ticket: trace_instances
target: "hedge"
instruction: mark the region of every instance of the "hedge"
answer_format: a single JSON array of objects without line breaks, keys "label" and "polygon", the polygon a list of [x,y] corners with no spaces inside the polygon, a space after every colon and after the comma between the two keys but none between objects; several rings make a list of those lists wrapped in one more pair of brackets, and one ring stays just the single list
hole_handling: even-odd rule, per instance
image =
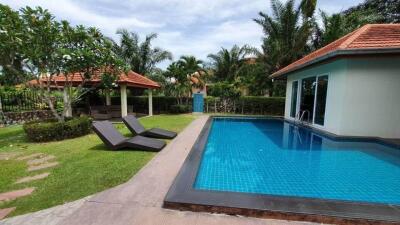
[{"label": "hedge", "polygon": [[23,128],[29,140],[36,142],[45,142],[50,141],[63,140],[69,138],[79,137],[91,133],[91,119],[88,117],[79,117],[77,118],[69,119],[64,122],[54,121],[56,120],[39,121],[29,122],[24,124]]},{"label": "hedge", "polygon": [[284,114],[285,102],[285,98],[279,97],[269,97],[249,96],[246,96],[233,99],[223,99],[216,97],[209,97],[205,98],[205,112],[210,113],[229,113],[240,114],[263,115],[272,115],[281,116]]},{"label": "hedge", "polygon": [[[281,116],[284,114],[285,98],[281,97],[269,97],[248,96],[242,97],[230,99],[223,99],[216,97],[206,97],[205,102],[204,109],[206,113],[232,113],[241,114],[264,115],[274,115]],[[192,103],[192,99],[190,98],[183,100],[184,106],[177,108],[177,100],[175,97],[155,96],[153,98],[153,111],[155,114],[166,113],[177,113],[180,111],[185,112],[191,109]],[[128,97],[128,105],[133,105],[133,112],[148,114],[148,96],[138,96],[136,97]],[[120,104],[120,97],[112,97],[112,104],[116,105]]]}]

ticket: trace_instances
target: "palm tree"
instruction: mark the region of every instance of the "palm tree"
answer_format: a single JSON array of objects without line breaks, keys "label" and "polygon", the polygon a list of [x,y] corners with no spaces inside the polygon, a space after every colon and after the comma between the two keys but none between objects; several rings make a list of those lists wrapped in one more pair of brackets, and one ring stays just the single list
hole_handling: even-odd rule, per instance
[{"label": "palm tree", "polygon": [[203,69],[203,61],[201,60],[196,59],[194,56],[181,56],[178,62],[185,70],[186,72],[190,74],[196,72],[197,72]]},{"label": "palm tree", "polygon": [[322,27],[320,27],[316,22],[315,25],[315,36],[313,42],[315,49],[322,47],[328,44],[345,35],[347,32],[344,25],[345,21],[345,19],[343,15],[339,13],[338,14],[334,14],[330,16],[324,12],[322,11],[321,10]]},{"label": "palm tree", "polygon": [[161,48],[157,47],[152,47],[151,43],[156,37],[157,39],[157,34],[154,33],[147,35],[144,41],[140,43],[140,39],[138,34],[134,32],[129,32],[125,29],[121,29],[116,32],[120,36],[120,40],[119,44],[114,43],[114,50],[119,57],[127,64],[130,65],[131,69],[136,72],[142,74],[147,75],[155,69],[157,64],[166,60],[172,60],[172,53]]},{"label": "palm tree", "polygon": [[182,96],[187,97],[191,96],[192,92],[192,87],[200,88],[204,87],[207,74],[203,66],[203,61],[197,59],[193,56],[183,56],[176,62],[174,62],[168,66],[167,70],[163,75],[168,78],[171,82],[171,86],[167,90],[174,96],[178,97],[178,104],[180,104],[180,99]]},{"label": "palm tree", "polygon": [[253,48],[252,48],[247,45],[241,47],[234,45],[230,50],[223,48],[216,54],[209,54],[208,57],[211,61],[214,72],[215,78],[219,81],[228,81],[232,82],[232,81],[236,80],[242,66],[245,62],[246,57],[257,51]]},{"label": "palm tree", "polygon": [[[181,56],[180,61],[179,59],[178,64],[182,67],[185,72],[186,76],[190,83],[191,87],[199,88],[203,88],[204,87],[206,82],[207,74],[206,70],[204,68],[203,61],[197,59],[193,56]],[[192,88],[190,88],[190,94],[192,94],[191,92]]]},{"label": "palm tree", "polygon": [[259,13],[260,18],[254,19],[263,29],[265,36],[262,47],[263,52],[259,55],[269,67],[271,72],[273,72],[289,64],[305,54],[307,47],[307,42],[311,37],[313,21],[313,15],[315,10],[316,0],[302,0],[301,4],[297,7],[295,7],[295,0],[289,0],[284,4],[278,0],[271,0],[272,10],[272,16],[262,12]]}]

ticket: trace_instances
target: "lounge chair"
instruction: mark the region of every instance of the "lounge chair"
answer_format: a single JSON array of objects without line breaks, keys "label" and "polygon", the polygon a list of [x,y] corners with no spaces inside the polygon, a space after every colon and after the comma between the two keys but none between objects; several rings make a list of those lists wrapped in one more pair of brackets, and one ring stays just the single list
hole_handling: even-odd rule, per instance
[{"label": "lounge chair", "polygon": [[142,126],[135,116],[131,115],[125,116],[127,117],[122,118],[123,121],[130,131],[134,134],[143,136],[148,137],[164,139],[172,139],[177,136],[177,133],[175,132],[170,131],[158,128],[154,128],[147,130]]},{"label": "lounge chair", "polygon": [[107,121],[97,122],[93,123],[93,129],[95,132],[108,147],[115,150],[118,149],[128,148],[149,151],[159,151],[166,145],[165,141],[144,137],[139,135],[132,138],[126,138],[115,128],[111,122]]}]

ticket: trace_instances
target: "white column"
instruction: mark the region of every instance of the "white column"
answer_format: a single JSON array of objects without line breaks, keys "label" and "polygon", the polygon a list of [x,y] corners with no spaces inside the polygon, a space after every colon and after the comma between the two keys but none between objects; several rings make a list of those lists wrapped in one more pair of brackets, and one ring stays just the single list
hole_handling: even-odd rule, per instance
[{"label": "white column", "polygon": [[64,87],[63,94],[63,98],[65,110],[65,116],[68,117],[72,117],[72,110],[71,103],[69,99],[70,97],[68,92],[68,88],[66,87]]},{"label": "white column", "polygon": [[149,116],[152,116],[153,114],[153,108],[152,89],[148,89],[148,105],[149,109],[148,107]]},{"label": "white column", "polygon": [[120,85],[121,101],[121,116],[124,117],[128,115],[127,108],[127,89],[126,85]]},{"label": "white column", "polygon": [[105,91],[106,101],[106,105],[109,106],[111,105],[111,101],[110,90],[106,89]]}]

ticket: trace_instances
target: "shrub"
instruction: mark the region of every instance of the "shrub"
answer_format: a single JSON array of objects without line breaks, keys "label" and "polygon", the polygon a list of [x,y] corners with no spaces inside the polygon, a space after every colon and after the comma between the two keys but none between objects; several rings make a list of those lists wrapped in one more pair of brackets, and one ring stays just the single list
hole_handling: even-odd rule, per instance
[{"label": "shrub", "polygon": [[170,113],[178,114],[181,113],[187,113],[191,111],[191,109],[190,105],[171,105],[170,108]]},{"label": "shrub", "polygon": [[23,127],[26,134],[29,140],[36,142],[42,142],[60,140],[82,136],[90,133],[91,129],[91,119],[88,117],[80,117],[78,118],[67,119],[65,122],[60,122],[53,120],[41,121],[37,121],[25,123]]}]

